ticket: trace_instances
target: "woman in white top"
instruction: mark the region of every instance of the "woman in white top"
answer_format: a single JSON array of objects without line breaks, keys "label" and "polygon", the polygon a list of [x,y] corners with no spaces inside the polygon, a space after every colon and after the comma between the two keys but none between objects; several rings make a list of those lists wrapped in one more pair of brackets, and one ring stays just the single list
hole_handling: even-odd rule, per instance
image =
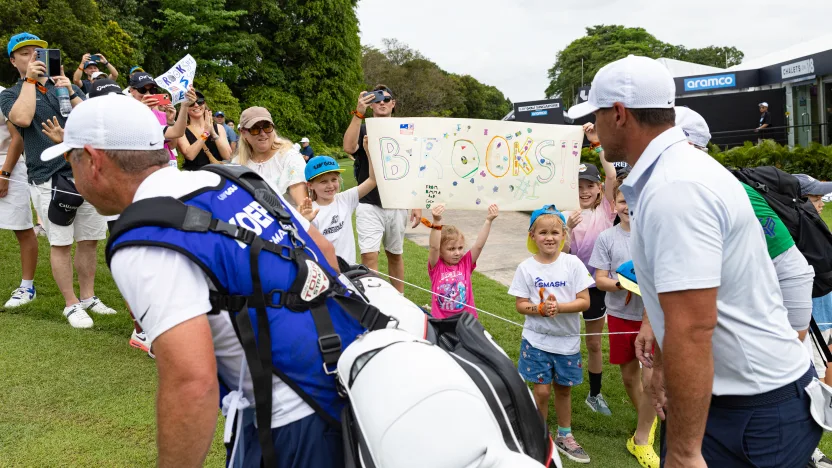
[{"label": "woman in white top", "polygon": [[272,118],[268,110],[262,107],[250,107],[242,112],[240,117],[241,133],[237,156],[233,159],[232,163],[246,166],[255,171],[292,205],[296,207],[301,205],[307,195],[306,182],[304,175],[305,161],[298,151],[293,148],[292,142],[278,136],[275,131]]}]

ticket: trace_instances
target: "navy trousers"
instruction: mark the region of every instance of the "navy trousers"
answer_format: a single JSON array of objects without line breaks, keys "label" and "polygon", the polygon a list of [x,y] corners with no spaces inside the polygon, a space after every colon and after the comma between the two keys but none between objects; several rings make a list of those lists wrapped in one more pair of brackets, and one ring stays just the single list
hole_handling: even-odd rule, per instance
[{"label": "navy trousers", "polygon": [[[805,468],[822,435],[822,428],[815,422],[810,413],[810,399],[804,388],[815,374],[814,369],[810,368],[806,375],[797,381],[770,393],[791,394],[788,398],[771,403],[764,402],[750,406],[743,404],[743,398],[747,401],[749,397],[715,397],[709,410],[702,450],[702,454],[709,467]],[[666,448],[665,442],[662,437],[661,466],[664,467]]]},{"label": "navy trousers", "polygon": [[[272,429],[272,436],[277,458],[277,466],[272,468],[344,468],[341,431],[334,429],[316,414],[314,414],[282,427]],[[259,468],[261,461],[261,451],[256,430],[253,424],[249,424],[244,429],[244,446],[237,448],[244,451],[244,468]]]}]

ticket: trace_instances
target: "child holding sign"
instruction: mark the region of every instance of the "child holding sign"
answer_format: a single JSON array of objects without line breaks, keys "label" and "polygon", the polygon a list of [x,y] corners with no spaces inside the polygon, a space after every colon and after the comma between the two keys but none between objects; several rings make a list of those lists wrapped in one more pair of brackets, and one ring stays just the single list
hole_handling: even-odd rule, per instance
[{"label": "child holding sign", "polygon": [[[565,250],[577,256],[592,274],[595,270],[588,264],[596,241],[601,232],[612,227],[616,215],[613,206],[613,190],[616,184],[616,168],[604,158],[604,154],[593,125],[587,122],[583,128],[592,148],[599,154],[606,177],[605,184],[602,188],[600,171],[593,164],[580,164],[579,169],[579,196],[580,210],[566,213],[571,242]],[[582,314],[585,322],[586,334],[586,344],[588,351],[588,369],[590,390],[585,402],[593,411],[608,416],[612,414],[601,392],[603,358],[600,334],[603,330],[606,309],[604,303],[604,293],[592,284],[589,290],[590,304]]]},{"label": "child holding sign", "polygon": [[369,169],[369,178],[356,187],[340,193],[341,181],[340,173],[344,171],[335,159],[329,156],[317,156],[310,159],[305,166],[305,176],[310,197],[306,198],[300,209],[301,214],[313,224],[335,247],[336,255],[351,264],[355,264],[356,258],[355,241],[352,224],[352,216],[358,205],[360,198],[376,188],[376,181],[372,163]]},{"label": "child holding sign", "polygon": [[431,315],[436,318],[446,318],[462,312],[466,312],[478,317],[475,307],[471,279],[477,260],[483,249],[489,235],[492,222],[498,216],[499,210],[496,204],[489,205],[486,219],[471,250],[464,253],[465,237],[456,227],[448,225],[438,225],[446,208],[441,203],[432,208],[433,224],[423,219],[423,223],[430,227],[428,270],[431,282],[432,298]]},{"label": "child holding sign", "polygon": [[508,293],[516,297],[516,310],[525,316],[518,367],[520,373],[526,381],[533,383],[533,394],[542,418],[547,422],[550,395],[554,386],[557,426],[556,446],[567,458],[579,463],[590,463],[590,458],[576,441],[571,430],[571,388],[582,383],[583,376],[579,334],[581,330],[579,313],[587,309],[590,302],[588,289],[594,282],[584,264],[576,256],[561,252],[569,236],[566,227],[566,218],[552,204],[532,212],[526,248],[534,255],[519,265]]}]

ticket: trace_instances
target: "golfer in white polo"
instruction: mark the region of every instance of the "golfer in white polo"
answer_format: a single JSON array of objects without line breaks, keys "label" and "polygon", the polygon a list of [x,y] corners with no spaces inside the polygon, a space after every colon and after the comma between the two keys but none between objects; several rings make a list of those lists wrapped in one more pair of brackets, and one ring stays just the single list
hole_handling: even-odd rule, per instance
[{"label": "golfer in white polo", "polygon": [[631,251],[646,310],[658,345],[654,359],[653,385],[659,408],[667,407],[667,435],[661,458],[665,468],[730,467],[805,467],[822,434],[809,412],[810,400],[804,389],[814,375],[808,354],[791,327],[763,235],[748,198],[740,183],[713,158],[689,145],[683,131],[675,126],[675,84],[666,68],[650,58],[630,56],[603,67],[594,78],[588,101],[569,109],[570,119],[595,113],[597,133],[609,162],[626,161],[633,169],[621,188],[629,205],[632,230]]}]

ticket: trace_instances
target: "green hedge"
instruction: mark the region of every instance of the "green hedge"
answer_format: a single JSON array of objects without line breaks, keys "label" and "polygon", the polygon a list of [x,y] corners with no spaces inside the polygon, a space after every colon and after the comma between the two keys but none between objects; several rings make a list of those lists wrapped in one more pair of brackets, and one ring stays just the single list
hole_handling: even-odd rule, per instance
[{"label": "green hedge", "polygon": [[[801,173],[810,175],[821,180],[832,180],[832,146],[825,146],[815,143],[808,147],[801,147],[797,146],[790,150],[787,146],[782,146],[771,140],[765,140],[762,144],[755,145],[747,141],[744,146],[733,148],[723,152],[715,145],[709,146],[709,154],[721,164],[727,167],[752,167],[773,165],[789,173]],[[582,149],[581,161],[594,164],[601,170],[600,161],[597,154],[587,148]]]}]

